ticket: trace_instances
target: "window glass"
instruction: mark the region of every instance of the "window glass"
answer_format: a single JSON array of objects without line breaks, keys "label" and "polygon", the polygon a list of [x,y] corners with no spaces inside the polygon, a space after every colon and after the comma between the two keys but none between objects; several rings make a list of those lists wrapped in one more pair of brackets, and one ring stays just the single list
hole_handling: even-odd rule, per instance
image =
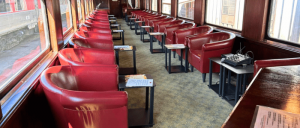
[{"label": "window glass", "polygon": [[7,12],[11,12],[11,8],[10,1],[8,0],[0,0],[0,13]]},{"label": "window glass", "polygon": [[221,26],[239,30],[242,30],[243,17],[244,11],[244,4],[245,0],[207,0],[206,3],[207,3],[206,8],[206,22],[209,23]]},{"label": "window glass", "polygon": [[82,18],[82,17],[81,14],[82,16],[81,11],[81,1],[79,0],[77,0],[78,14],[78,19],[81,20]]},{"label": "window glass", "polygon": [[64,33],[69,29],[72,27],[72,17],[70,7],[71,9],[70,1],[68,0],[60,0],[60,5],[61,17],[62,23],[63,33]]},{"label": "window glass", "polygon": [[294,42],[300,43],[300,1],[298,0],[272,0],[271,5],[271,7],[268,33],[270,37],[289,41]]},{"label": "window glass", "polygon": [[146,9],[149,10],[149,0],[146,0]]},{"label": "window glass", "polygon": [[157,11],[157,0],[152,0],[152,11]]},{"label": "window glass", "polygon": [[167,14],[171,14],[171,0],[162,0],[162,13]]},{"label": "window glass", "polygon": [[27,9],[26,6],[26,1],[24,0],[15,0],[15,10],[17,11],[26,10]]},{"label": "window glass", "polygon": [[194,1],[196,0],[178,0],[178,16],[181,17],[190,19],[194,19]]},{"label": "window glass", "polygon": [[35,60],[46,50],[49,48],[49,39],[48,35],[49,35],[47,26],[48,26],[44,4],[40,4],[43,0],[39,1],[35,0],[36,1],[32,1],[33,8],[27,11],[17,12],[13,12],[8,14],[4,17],[0,15],[0,21],[10,21],[8,22],[1,22],[0,27],[0,90],[6,87],[10,81],[11,81],[23,71]]}]

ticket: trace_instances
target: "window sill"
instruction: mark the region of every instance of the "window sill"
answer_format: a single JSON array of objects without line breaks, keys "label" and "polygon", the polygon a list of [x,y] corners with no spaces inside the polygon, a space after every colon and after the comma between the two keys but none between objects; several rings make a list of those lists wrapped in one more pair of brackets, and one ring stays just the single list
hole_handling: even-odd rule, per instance
[{"label": "window sill", "polygon": [[189,22],[194,22],[194,20],[192,19],[185,18],[181,17],[176,18],[180,20],[185,20]]},{"label": "window sill", "polygon": [[1,103],[2,117],[0,124],[0,126],[3,126],[7,120],[11,118],[9,117],[18,109],[28,96],[33,89],[35,84],[38,82],[39,77],[41,73],[53,63],[57,55],[56,51],[55,53],[51,51],[33,68],[29,71],[25,77],[21,79],[19,83],[14,87],[11,90],[5,97],[1,99]]}]

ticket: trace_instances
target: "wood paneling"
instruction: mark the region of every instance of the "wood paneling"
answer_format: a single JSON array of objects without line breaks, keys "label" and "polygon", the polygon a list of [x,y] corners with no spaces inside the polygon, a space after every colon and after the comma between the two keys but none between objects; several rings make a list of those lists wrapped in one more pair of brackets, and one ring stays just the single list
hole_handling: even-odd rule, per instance
[{"label": "wood paneling", "polygon": [[178,9],[177,8],[178,4],[178,0],[171,0],[171,16],[177,18],[177,13]]},{"label": "wood paneling", "polygon": [[207,0],[195,0],[194,11],[194,23],[197,23],[195,24],[202,26],[200,25],[204,25],[205,19],[205,6],[206,2],[205,1]]},{"label": "wood paneling", "polygon": [[114,15],[115,17],[119,17],[119,19],[122,15],[121,0],[115,0],[117,1],[111,0],[109,0],[110,4],[110,14]]},{"label": "wood paneling", "polygon": [[265,36],[266,23],[267,19],[268,6],[269,0],[245,0],[244,14],[243,21],[242,36],[249,39],[256,41],[263,41]]},{"label": "wood paneling", "polygon": [[162,12],[162,0],[157,0],[157,11],[160,15]]},{"label": "wood paneling", "polygon": [[53,51],[58,51],[58,49],[62,48],[64,44],[63,37],[63,33],[61,17],[60,6],[59,0],[46,0],[46,4],[48,17],[49,30],[50,35],[51,47]]},{"label": "wood paneling", "polygon": [[72,8],[71,7],[72,11],[72,15],[73,27],[75,31],[73,32],[76,32],[78,27],[79,27],[79,23],[78,12],[77,4],[77,0],[71,0],[71,4]]}]

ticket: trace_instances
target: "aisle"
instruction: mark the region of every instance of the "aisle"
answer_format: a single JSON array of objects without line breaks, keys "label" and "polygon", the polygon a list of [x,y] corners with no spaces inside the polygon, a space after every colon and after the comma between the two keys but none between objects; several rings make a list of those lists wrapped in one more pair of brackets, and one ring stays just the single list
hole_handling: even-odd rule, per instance
[{"label": "aisle", "polygon": [[[134,31],[129,28],[123,19],[118,19],[118,23],[120,23],[125,31],[125,45],[135,45],[137,48],[136,54],[137,68],[137,74],[151,74],[157,85],[155,89],[154,112],[154,121],[155,123],[154,128],[181,128],[185,127],[194,128],[220,128],[233,108],[229,103],[222,99],[214,92],[208,88],[208,82],[203,83],[201,73],[195,69],[194,72],[184,73],[170,74],[164,69],[165,61],[165,53],[155,54],[151,54],[149,50],[150,46],[150,43],[141,43],[139,35],[135,35]],[[145,103],[145,89],[126,89],[129,95],[128,104],[128,108],[143,108]],[[120,67],[132,67],[132,52],[120,52]],[[172,64],[181,64],[177,56],[176,60],[172,58]],[[214,74],[213,83],[218,81],[218,76]],[[156,41],[154,48],[158,48],[160,47]],[[122,44],[121,41],[114,41],[115,44]],[[207,75],[206,81],[208,81],[208,73]]]}]

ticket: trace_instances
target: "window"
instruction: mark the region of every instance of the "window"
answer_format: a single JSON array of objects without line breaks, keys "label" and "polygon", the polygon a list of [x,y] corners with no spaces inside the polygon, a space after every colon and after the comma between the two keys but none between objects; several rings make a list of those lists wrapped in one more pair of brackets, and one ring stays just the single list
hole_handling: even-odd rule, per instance
[{"label": "window", "polygon": [[206,0],[207,3],[206,8],[206,23],[214,24],[217,25],[234,29],[238,30],[242,30],[243,17],[244,11],[244,4],[245,0]]},{"label": "window", "polygon": [[72,18],[71,11],[70,7],[71,9],[70,1],[68,0],[60,0],[60,5],[61,17],[62,23],[63,33],[66,34],[64,33],[72,27]]},{"label": "window", "polygon": [[167,14],[171,14],[171,0],[162,0],[162,13]]},{"label": "window", "polygon": [[[18,77],[23,75],[28,69],[27,69],[30,65],[35,64],[34,61],[42,54],[49,49],[49,35],[47,26],[48,26],[46,13],[44,4],[40,4],[44,0],[40,0],[40,1],[33,3],[34,7],[31,11],[24,11],[21,16],[19,12],[10,13],[5,16],[7,17],[0,17],[0,21],[7,21],[5,22],[1,22],[0,31],[0,91],[1,93],[8,88],[15,86],[15,81],[19,81]],[[44,5],[42,6],[36,6],[38,5]]]},{"label": "window", "polygon": [[299,0],[272,0],[271,5],[268,34],[271,38],[275,38],[279,39],[293,42],[298,43],[300,43],[300,5]]},{"label": "window", "polygon": [[157,0],[152,0],[152,11],[157,11]]},{"label": "window", "polygon": [[146,0],[146,8],[148,11],[150,7],[149,6],[149,0]]},{"label": "window", "polygon": [[27,1],[23,0],[15,0],[15,10],[18,11],[26,10],[27,8],[26,7],[26,3],[25,2]]},{"label": "window", "polygon": [[194,19],[194,1],[196,0],[178,0],[178,16],[181,17],[190,19]]},{"label": "window", "polygon": [[11,1],[7,0],[0,0],[0,13],[7,12],[11,12],[11,7],[9,2]]},{"label": "window", "polygon": [[85,6],[85,13],[87,18],[87,13],[88,15],[87,10],[88,12],[87,7],[87,0],[84,0]]},{"label": "window", "polygon": [[81,12],[81,4],[80,0],[77,0],[77,4],[78,12],[78,19],[81,20],[82,19]]}]

